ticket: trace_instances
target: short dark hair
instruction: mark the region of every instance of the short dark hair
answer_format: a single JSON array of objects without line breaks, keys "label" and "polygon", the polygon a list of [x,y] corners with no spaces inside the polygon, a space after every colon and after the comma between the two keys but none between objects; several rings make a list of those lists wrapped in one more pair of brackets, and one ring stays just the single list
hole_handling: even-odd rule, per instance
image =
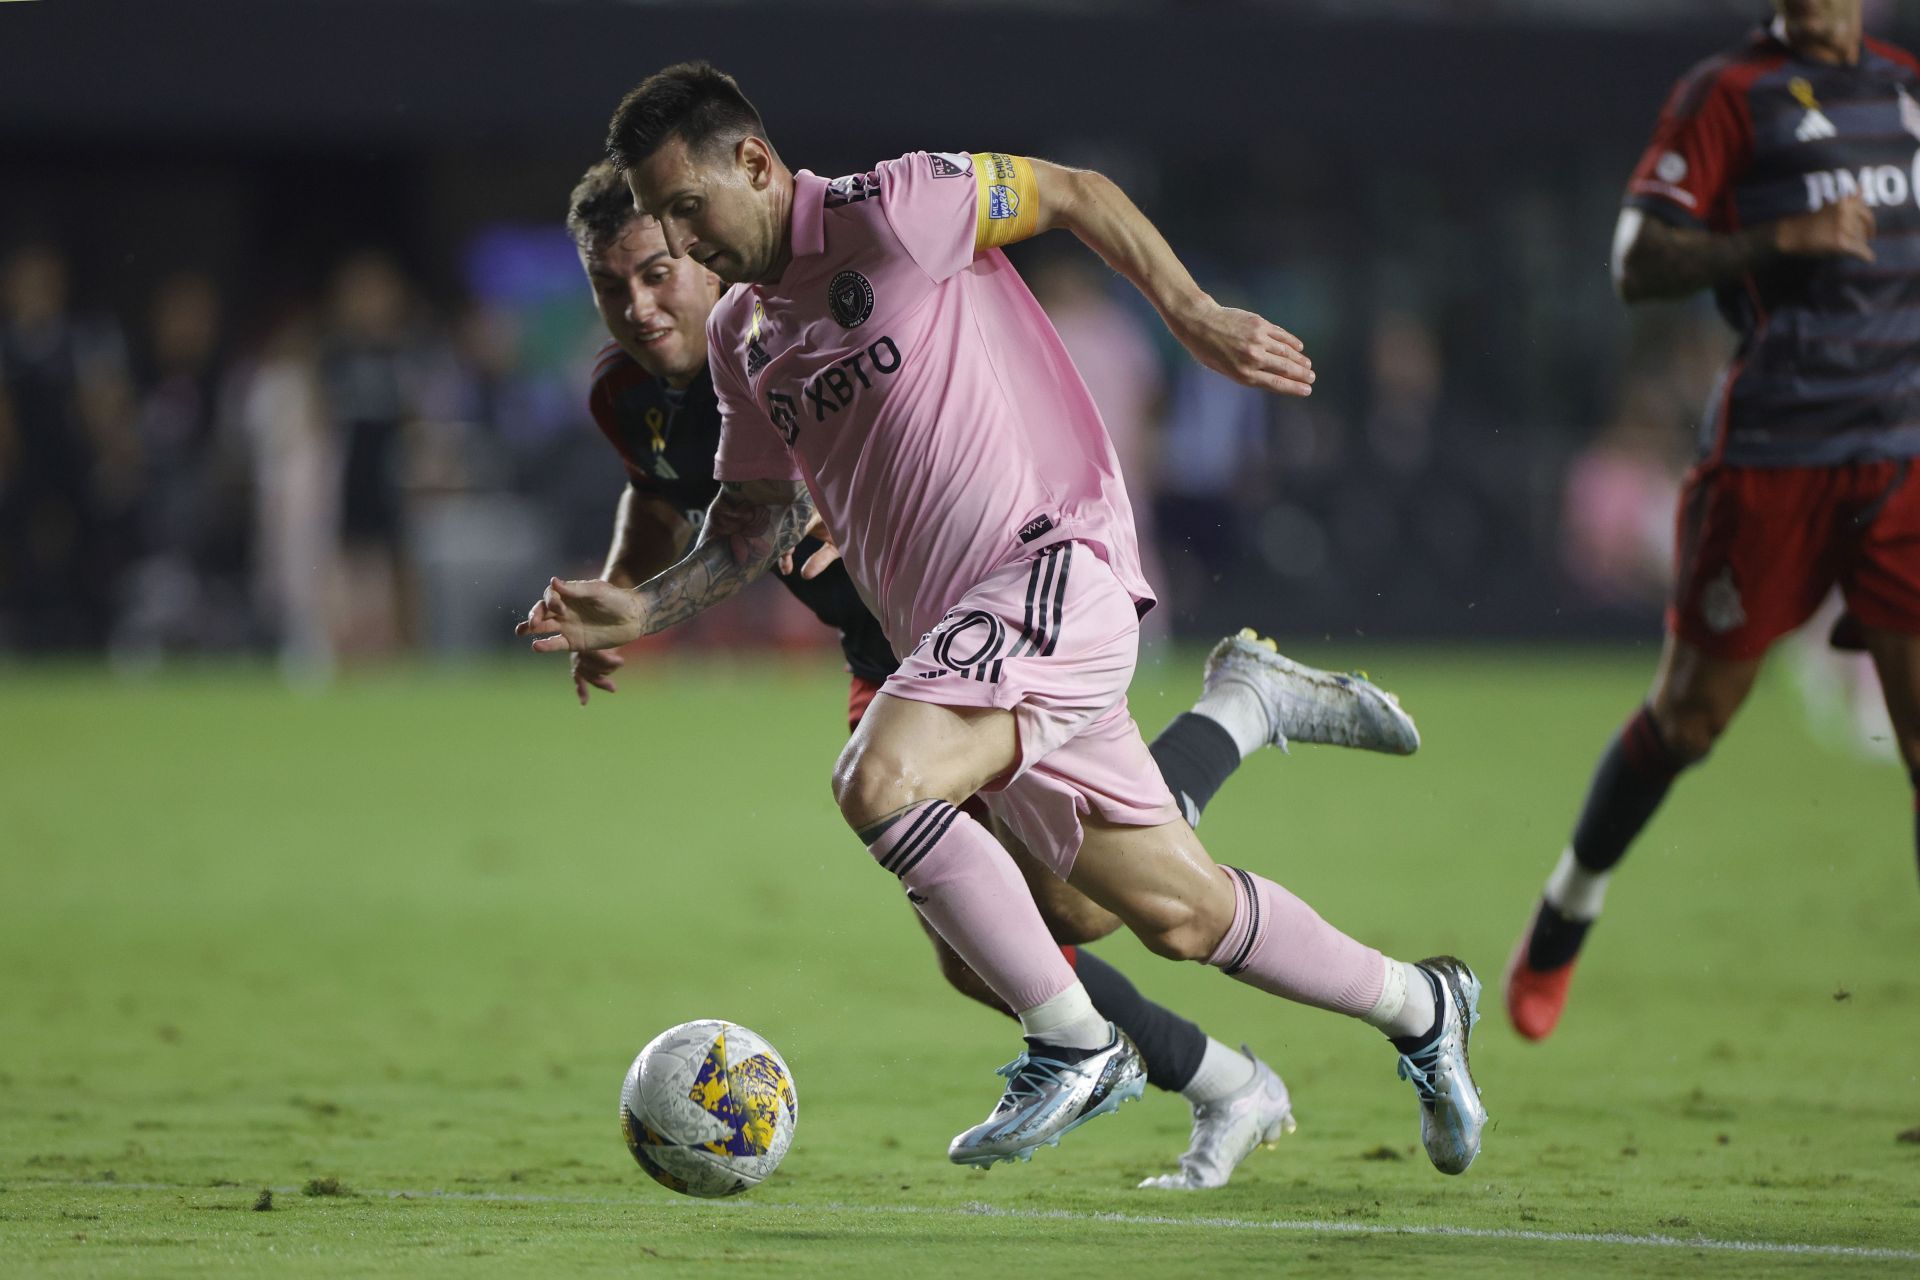
[{"label": "short dark hair", "polygon": [[673,65],[651,75],[622,99],[611,120],[606,142],[607,157],[622,174],[637,166],[672,137],[682,138],[692,150],[706,152],[717,146],[731,146],[746,136],[767,137],[761,117],[733,78],[703,60]]},{"label": "short dark hair", "polygon": [[610,160],[602,160],[590,166],[571,192],[566,219],[567,230],[578,248],[585,253],[616,243],[632,222],[645,216],[636,207],[621,171]]}]

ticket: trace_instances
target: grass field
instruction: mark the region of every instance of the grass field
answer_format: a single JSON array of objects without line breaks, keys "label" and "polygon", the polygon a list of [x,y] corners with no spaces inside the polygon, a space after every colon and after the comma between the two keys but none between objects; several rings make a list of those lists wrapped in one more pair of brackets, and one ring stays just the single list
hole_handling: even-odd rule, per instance
[{"label": "grass field", "polygon": [[[1220,1275],[1244,1268],[1322,1275],[1912,1274],[1920,1269],[1920,1144],[1898,1136],[1920,1125],[1920,916],[1905,779],[1814,745],[1785,682],[1767,683],[1710,766],[1680,786],[1617,883],[1561,1033],[1542,1047],[1520,1043],[1497,1008],[1498,969],[1569,824],[1597,749],[1643,691],[1652,653],[1390,651],[1361,655],[1420,717],[1427,746],[1406,762],[1307,749],[1252,759],[1209,810],[1201,831],[1217,854],[1273,874],[1347,929],[1402,956],[1456,950],[1489,984],[1474,1062],[1494,1119],[1478,1164],[1455,1180],[1433,1173],[1418,1150],[1415,1104],[1378,1034],[1110,940],[1102,953],[1223,1039],[1249,1041],[1290,1080],[1302,1128],[1217,1193],[1136,1192],[1185,1145],[1185,1106],[1158,1093],[1024,1165],[981,1173],[948,1166],[944,1144],[992,1103],[995,1067],[1018,1047],[1010,1024],[945,992],[900,893],[839,826],[825,787],[845,691],[825,661],[762,670],[659,661],[583,712],[554,661],[356,678],[321,696],[289,693],[264,674],[194,674],[129,685],[79,671],[0,670],[0,1275],[661,1275],[733,1267],[737,1275]],[[799,1083],[799,1136],[780,1175],[746,1198],[711,1204],[676,1198],[643,1177],[622,1148],[614,1117],[619,1076],[640,1045],[665,1025],[703,1015],[744,1021],[780,1045]],[[1142,670],[1134,702],[1149,735],[1195,691],[1197,656]]]}]

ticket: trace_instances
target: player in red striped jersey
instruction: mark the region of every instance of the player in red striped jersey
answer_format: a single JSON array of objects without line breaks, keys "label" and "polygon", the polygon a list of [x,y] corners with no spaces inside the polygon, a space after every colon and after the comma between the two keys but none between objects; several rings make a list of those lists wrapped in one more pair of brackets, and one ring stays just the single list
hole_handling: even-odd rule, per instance
[{"label": "player in red striped jersey", "polygon": [[1615,283],[1626,302],[1676,298],[1709,288],[1741,343],[1715,389],[1703,423],[1701,458],[1681,496],[1676,576],[1654,690],[1603,754],[1578,822],[1510,962],[1504,991],[1510,1018],[1525,1038],[1543,1039],[1560,1019],[1575,963],[1613,871],[1681,771],[1704,758],[1746,698],[1771,643],[1804,623],[1836,584],[1878,669],[1908,774],[1920,789],[1920,486],[1911,473],[1920,448],[1920,66],[1909,53],[1863,35],[1860,0],[1776,0],[1774,21],[1682,77],[1629,184],[1613,252]]}]

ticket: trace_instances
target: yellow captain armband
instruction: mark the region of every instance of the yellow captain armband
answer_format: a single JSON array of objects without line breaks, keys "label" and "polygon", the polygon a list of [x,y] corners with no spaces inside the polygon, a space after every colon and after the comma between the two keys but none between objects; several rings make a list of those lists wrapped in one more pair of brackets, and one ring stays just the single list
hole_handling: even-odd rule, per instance
[{"label": "yellow captain armband", "polygon": [[976,252],[1026,239],[1034,234],[1039,208],[1036,181],[1030,161],[1024,157],[995,153],[974,153],[972,157],[977,186]]}]

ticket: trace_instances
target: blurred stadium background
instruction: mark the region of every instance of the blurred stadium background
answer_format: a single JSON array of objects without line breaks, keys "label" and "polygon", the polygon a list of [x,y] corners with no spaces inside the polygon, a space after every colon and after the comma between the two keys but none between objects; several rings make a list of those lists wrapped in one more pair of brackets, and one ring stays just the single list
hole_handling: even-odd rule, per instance
[{"label": "blurred stadium background", "polygon": [[[1102,396],[1159,557],[1160,632],[1200,639],[1250,619],[1288,636],[1484,639],[1654,636],[1671,537],[1671,500],[1725,335],[1707,303],[1624,312],[1607,283],[1607,245],[1622,183],[1672,77],[1766,11],[1760,0],[1347,0],[1341,3],[683,3],[203,0],[167,5],[0,5],[0,652],[100,654],[131,670],[183,655],[276,655],[303,680],[397,652],[438,656],[498,650],[546,574],[597,570],[622,473],[583,407],[598,328],[560,215],[618,94],[653,66],[707,54],[743,78],[790,162],[834,174],[910,148],[1016,148],[1110,171],[1160,223],[1209,288],[1254,304],[1303,336],[1322,376],[1304,405],[1243,392],[1181,357],[1137,297],[1070,244],[1038,244],[1022,258]],[[740,608],[670,643],[830,643],[781,591],[768,590],[748,608],[777,610],[778,626],[743,626]],[[1910,38],[1917,15],[1875,2],[1868,29]]]},{"label": "blurred stadium background", "polygon": [[[1569,825],[1594,755],[1652,676],[1678,483],[1726,334],[1707,302],[1626,310],[1611,295],[1606,255],[1624,181],[1674,77],[1766,14],[1766,0],[786,0],[782,3],[453,0],[0,0],[0,1118],[0,1272],[68,1275],[697,1273],[950,1275],[963,1255],[1042,1274],[1220,1275],[1230,1262],[1332,1275],[1870,1274],[1914,1265],[1916,1160],[1911,820],[1894,766],[1861,767],[1876,688],[1851,661],[1802,668],[1833,720],[1808,726],[1786,681],[1770,679],[1729,740],[1652,827],[1580,982],[1586,1015],[1534,1048],[1506,1028],[1491,982]],[[584,404],[601,331],[561,216],[620,93],[660,64],[705,55],[741,77],[791,164],[841,174],[913,148],[1022,150],[1100,168],[1121,180],[1212,290],[1258,307],[1303,337],[1321,375],[1307,403],[1247,394],[1185,360],[1136,297],[1067,241],[1019,255],[1109,412],[1166,599],[1132,701],[1149,734],[1194,693],[1199,645],[1251,621],[1322,663],[1366,662],[1420,714],[1429,745],[1405,763],[1307,751],[1252,760],[1207,816],[1209,842],[1240,850],[1388,949],[1457,949],[1490,980],[1474,1060],[1498,1126],[1469,1178],[1438,1179],[1415,1152],[1412,1107],[1370,1034],[1287,1009],[1244,1031],[1295,1083],[1303,1130],[1217,1196],[1132,1197],[1185,1140],[1185,1109],[1162,1097],[1030,1168],[974,1178],[946,1167],[940,1144],[980,1107],[1009,1027],[944,992],[915,925],[848,842],[824,788],[845,691],[832,638],[771,583],[656,644],[611,706],[574,707],[557,659],[532,659],[509,634],[548,575],[598,572],[623,472]],[[612,1122],[619,1071],[660,1027],[718,1013],[756,1025],[787,1053],[807,1111],[778,1182],[726,1209],[667,1196],[630,1166]],[[1250,1023],[1244,991],[1115,939],[1103,949],[1209,1028]],[[1920,45],[1920,7],[1868,0],[1868,31]]]}]

